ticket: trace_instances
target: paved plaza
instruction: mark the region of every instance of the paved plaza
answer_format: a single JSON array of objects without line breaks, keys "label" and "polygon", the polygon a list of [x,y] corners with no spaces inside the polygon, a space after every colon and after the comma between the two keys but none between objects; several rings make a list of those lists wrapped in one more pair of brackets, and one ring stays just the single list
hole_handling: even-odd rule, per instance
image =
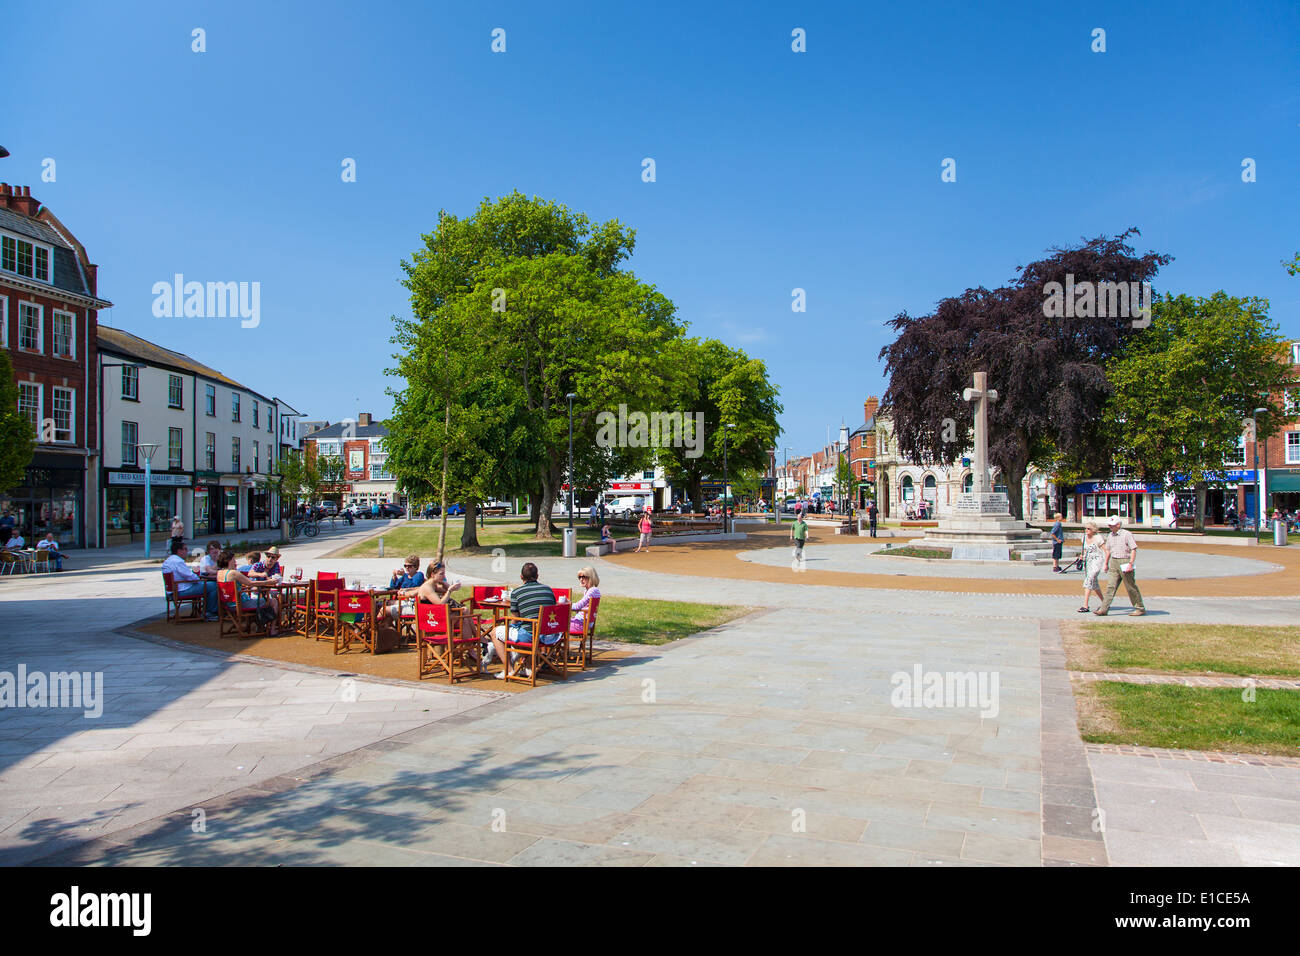
[{"label": "paved plaza", "polygon": [[[752,613],[708,632],[516,695],[348,676],[346,658],[334,673],[206,652],[132,634],[131,625],[162,611],[157,567],[133,561],[65,575],[0,582],[0,671],[98,671],[103,673],[102,717],[72,709],[11,710],[0,719],[0,862],[117,864],[716,865],[1288,865],[1300,863],[1300,760],[1222,764],[1172,753],[1126,753],[1080,742],[1058,621],[1072,618],[1078,595],[1036,593],[1013,574],[998,582],[1008,593],[965,591],[838,586],[786,569],[782,582],[748,579],[752,556],[782,550],[762,537],[710,555],[714,576],[692,573],[701,549],[682,546],[597,561],[604,594],[744,604]],[[1298,605],[1281,586],[1273,597],[1148,596],[1152,612],[1174,621],[1291,624]],[[995,705],[929,707],[897,698],[898,678],[919,672],[996,674]],[[360,527],[323,541],[294,543],[288,563],[385,584],[393,559],[327,559],[327,552],[375,531]],[[466,582],[510,580],[522,559],[452,558],[451,570]],[[587,559],[544,558],[542,579],[564,584]],[[1294,566],[1242,557],[1277,570],[1235,569],[1256,582],[1295,574]],[[827,544],[828,558],[850,563],[861,544]],[[1143,559],[1175,568],[1190,555],[1159,558],[1154,550]]]}]

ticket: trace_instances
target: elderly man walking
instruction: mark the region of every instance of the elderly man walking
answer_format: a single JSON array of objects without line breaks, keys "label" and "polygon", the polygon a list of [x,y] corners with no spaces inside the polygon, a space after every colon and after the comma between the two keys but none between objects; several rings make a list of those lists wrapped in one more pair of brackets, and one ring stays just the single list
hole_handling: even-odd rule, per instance
[{"label": "elderly man walking", "polygon": [[1101,606],[1093,613],[1099,616],[1106,616],[1118,589],[1119,583],[1123,579],[1127,594],[1134,608],[1129,616],[1142,616],[1146,614],[1144,601],[1135,581],[1135,562],[1138,545],[1132,533],[1121,527],[1120,517],[1112,516],[1108,521],[1109,531],[1104,543],[1109,556],[1106,593]]}]

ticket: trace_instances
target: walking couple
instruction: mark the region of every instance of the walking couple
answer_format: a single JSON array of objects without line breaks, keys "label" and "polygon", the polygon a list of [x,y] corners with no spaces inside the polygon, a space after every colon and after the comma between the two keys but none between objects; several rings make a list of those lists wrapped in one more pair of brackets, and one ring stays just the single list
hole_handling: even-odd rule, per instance
[{"label": "walking couple", "polygon": [[[1132,533],[1121,527],[1121,518],[1112,515],[1108,522],[1109,532],[1103,539],[1094,520],[1086,522],[1083,546],[1085,604],[1078,609],[1079,613],[1089,613],[1090,596],[1095,593],[1102,603],[1092,614],[1106,616],[1122,579],[1133,609],[1129,616],[1142,616],[1146,614],[1145,604],[1135,580],[1135,564],[1138,545]],[[1107,586],[1104,597],[1099,585],[1099,578],[1104,569],[1107,575]]]}]

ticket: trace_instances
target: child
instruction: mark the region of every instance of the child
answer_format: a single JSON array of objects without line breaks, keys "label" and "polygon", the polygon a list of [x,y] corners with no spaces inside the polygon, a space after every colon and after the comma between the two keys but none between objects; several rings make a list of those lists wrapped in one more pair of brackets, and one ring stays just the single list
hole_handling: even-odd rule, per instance
[{"label": "child", "polygon": [[617,553],[616,541],[612,537],[609,524],[604,524],[601,529],[600,536],[601,544],[610,544],[611,553]]}]

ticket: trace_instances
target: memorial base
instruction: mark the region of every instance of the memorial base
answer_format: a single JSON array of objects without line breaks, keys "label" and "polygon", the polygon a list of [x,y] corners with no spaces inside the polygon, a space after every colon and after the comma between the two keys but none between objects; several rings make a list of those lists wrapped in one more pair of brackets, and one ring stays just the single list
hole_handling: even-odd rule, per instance
[{"label": "memorial base", "polygon": [[1010,561],[1012,552],[1016,552],[1021,560],[1034,560],[1045,556],[1050,557],[1051,547],[1050,535],[1011,516],[1005,493],[961,493],[955,502],[952,516],[940,520],[938,527],[929,531],[925,538],[913,543],[920,547],[934,547],[952,551],[952,559],[991,562]]}]

